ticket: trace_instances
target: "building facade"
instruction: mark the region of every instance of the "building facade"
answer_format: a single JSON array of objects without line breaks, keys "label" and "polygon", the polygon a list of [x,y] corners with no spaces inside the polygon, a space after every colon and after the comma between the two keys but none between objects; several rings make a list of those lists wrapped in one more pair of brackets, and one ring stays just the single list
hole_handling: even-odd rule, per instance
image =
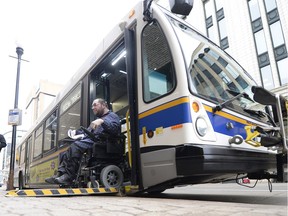
[{"label": "building facade", "polygon": [[38,86],[31,89],[30,93],[28,96],[26,101],[25,114],[24,116],[26,125],[24,126],[28,129],[33,125],[38,118],[45,110],[54,99],[63,87],[63,85],[61,84],[54,83],[47,80],[40,80]]},{"label": "building facade", "polygon": [[[17,127],[16,145],[35,122],[39,116],[43,113],[48,106],[54,99],[59,92],[63,87],[63,85],[54,83],[46,80],[40,80],[38,86],[31,89],[30,93],[27,98],[26,106],[24,111],[23,120],[22,119],[23,124]],[[4,184],[8,177],[10,166],[11,147],[12,139],[12,131],[8,131],[3,134],[5,138],[7,143],[7,147],[2,149],[0,156],[0,184]]]}]

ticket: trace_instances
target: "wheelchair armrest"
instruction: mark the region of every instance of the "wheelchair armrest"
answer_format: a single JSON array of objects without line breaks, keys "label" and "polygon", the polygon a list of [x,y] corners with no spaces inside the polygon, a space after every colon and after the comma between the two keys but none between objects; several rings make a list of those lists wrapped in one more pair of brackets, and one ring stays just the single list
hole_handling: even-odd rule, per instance
[{"label": "wheelchair armrest", "polygon": [[103,133],[99,135],[99,139],[102,141],[112,140],[110,141],[120,140],[121,142],[121,139],[126,139],[126,136],[123,134],[122,133],[118,135],[112,135],[105,133]]}]

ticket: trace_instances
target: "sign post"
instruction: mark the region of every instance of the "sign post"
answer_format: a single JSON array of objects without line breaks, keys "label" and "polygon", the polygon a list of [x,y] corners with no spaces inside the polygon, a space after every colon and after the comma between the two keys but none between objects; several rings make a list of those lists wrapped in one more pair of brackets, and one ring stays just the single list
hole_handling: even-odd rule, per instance
[{"label": "sign post", "polygon": [[16,137],[17,125],[20,125],[16,123],[21,123],[21,118],[19,114],[20,113],[18,107],[19,84],[20,75],[20,71],[21,57],[23,54],[24,49],[20,47],[16,47],[16,52],[18,56],[17,73],[16,82],[15,99],[14,106],[14,110],[11,111],[10,109],[9,114],[9,122],[11,119],[12,126],[13,128],[12,133],[11,152],[10,163],[10,167],[7,185],[7,190],[13,190],[14,188],[14,171],[15,157]]}]

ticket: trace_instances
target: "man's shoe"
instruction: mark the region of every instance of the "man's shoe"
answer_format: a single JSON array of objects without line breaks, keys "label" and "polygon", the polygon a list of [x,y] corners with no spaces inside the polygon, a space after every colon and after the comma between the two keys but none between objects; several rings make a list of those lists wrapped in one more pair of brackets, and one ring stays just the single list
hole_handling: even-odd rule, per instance
[{"label": "man's shoe", "polygon": [[71,181],[73,180],[67,173],[63,174],[62,176],[55,178],[55,183],[60,184],[67,185],[73,182]]},{"label": "man's shoe", "polygon": [[51,177],[45,179],[45,182],[51,184],[57,184],[55,181],[55,179],[61,176],[62,174],[63,176],[63,174],[59,172],[55,175],[54,175]]}]

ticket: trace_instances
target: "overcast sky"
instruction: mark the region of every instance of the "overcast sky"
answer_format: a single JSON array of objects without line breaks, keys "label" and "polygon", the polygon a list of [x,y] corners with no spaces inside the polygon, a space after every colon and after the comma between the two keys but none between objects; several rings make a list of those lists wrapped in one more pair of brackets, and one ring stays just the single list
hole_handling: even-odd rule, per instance
[{"label": "overcast sky", "polygon": [[16,50],[16,46],[20,46],[25,50],[22,58],[30,62],[21,62],[19,100],[18,107],[24,111],[25,102],[28,95],[33,86],[37,86],[40,79],[49,80],[64,85],[77,70],[97,46],[99,42],[113,27],[119,23],[124,15],[129,12],[133,6],[139,0],[1,0],[0,3],[0,72],[1,76],[0,89],[1,94],[0,117],[0,133],[4,133],[13,129],[8,124],[8,117],[9,109],[14,109],[15,88],[17,68],[17,60],[8,56],[13,56],[17,57]]}]

